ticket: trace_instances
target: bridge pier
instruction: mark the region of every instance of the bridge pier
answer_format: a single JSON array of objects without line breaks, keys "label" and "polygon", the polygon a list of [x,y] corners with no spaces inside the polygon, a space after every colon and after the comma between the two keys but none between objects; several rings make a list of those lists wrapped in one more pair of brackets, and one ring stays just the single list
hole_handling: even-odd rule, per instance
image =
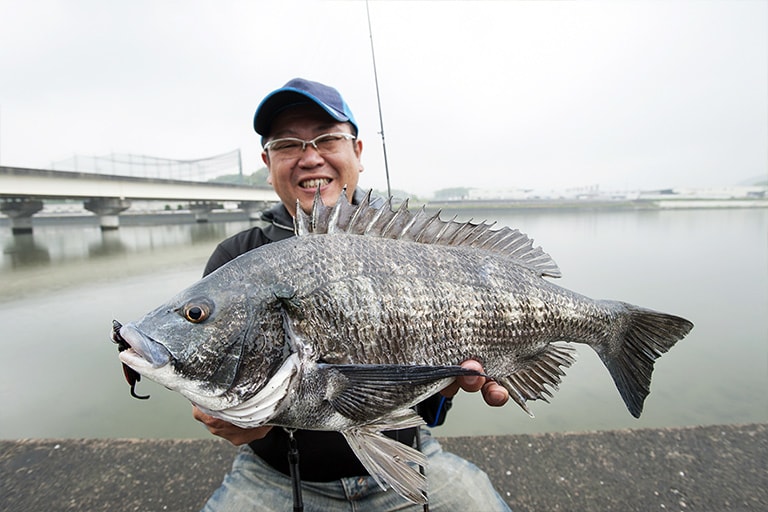
[{"label": "bridge pier", "polygon": [[32,220],[32,216],[43,209],[43,200],[24,198],[7,198],[0,201],[0,212],[11,218],[12,234],[31,234],[33,231]]},{"label": "bridge pier", "polygon": [[208,216],[213,209],[219,205],[215,203],[208,201],[194,201],[190,202],[188,207],[190,211],[194,214],[195,221],[198,223],[205,223],[209,220]]},{"label": "bridge pier", "polygon": [[248,214],[249,220],[261,220],[261,214],[264,210],[268,208],[271,203],[267,201],[242,201],[238,203],[238,208],[242,210]]},{"label": "bridge pier", "polygon": [[100,217],[100,226],[102,231],[115,230],[119,228],[119,214],[131,207],[131,203],[129,200],[118,198],[92,198],[85,201],[83,205],[85,209],[94,213]]}]

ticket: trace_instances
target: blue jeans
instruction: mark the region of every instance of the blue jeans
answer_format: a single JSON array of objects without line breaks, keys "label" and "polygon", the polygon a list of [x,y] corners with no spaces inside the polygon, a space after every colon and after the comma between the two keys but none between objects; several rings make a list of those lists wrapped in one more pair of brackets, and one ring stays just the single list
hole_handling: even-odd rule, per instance
[{"label": "blue jeans", "polygon": [[[428,460],[427,470],[429,506],[431,512],[480,511],[510,511],[509,507],[494,489],[486,474],[473,464],[451,453],[443,451],[438,441],[432,438],[426,429],[421,429],[422,449]],[[290,477],[276,471],[256,456],[248,446],[244,445],[238,452],[231,471],[203,508],[201,512],[244,512],[263,511],[290,512],[293,508],[292,486]],[[305,512],[357,512],[366,511],[387,512],[398,511],[421,512],[423,507],[407,501],[391,489],[383,491],[371,476],[361,476],[326,482],[302,482],[302,495]]]}]

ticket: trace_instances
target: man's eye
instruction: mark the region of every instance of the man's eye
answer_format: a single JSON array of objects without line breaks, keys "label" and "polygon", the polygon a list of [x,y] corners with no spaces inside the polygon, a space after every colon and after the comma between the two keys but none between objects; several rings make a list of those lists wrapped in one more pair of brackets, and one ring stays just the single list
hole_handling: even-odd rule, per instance
[{"label": "man's eye", "polygon": [[277,151],[290,150],[300,148],[302,144],[296,141],[277,141],[271,145],[271,148]]},{"label": "man's eye", "polygon": [[315,144],[320,148],[329,149],[335,148],[342,139],[342,137],[335,135],[330,135],[330,134],[321,137],[315,140]]}]

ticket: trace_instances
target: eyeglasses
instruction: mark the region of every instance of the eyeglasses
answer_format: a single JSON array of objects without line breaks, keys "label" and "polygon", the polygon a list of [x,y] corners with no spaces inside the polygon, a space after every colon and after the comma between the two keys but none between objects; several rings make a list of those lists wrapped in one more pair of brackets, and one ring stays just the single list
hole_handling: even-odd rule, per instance
[{"label": "eyeglasses", "polygon": [[327,133],[319,136],[311,140],[304,140],[296,138],[283,138],[272,140],[264,145],[264,149],[284,158],[297,157],[303,153],[308,145],[311,145],[319,154],[323,155],[335,153],[340,151],[344,142],[357,139],[354,135],[347,133]]}]

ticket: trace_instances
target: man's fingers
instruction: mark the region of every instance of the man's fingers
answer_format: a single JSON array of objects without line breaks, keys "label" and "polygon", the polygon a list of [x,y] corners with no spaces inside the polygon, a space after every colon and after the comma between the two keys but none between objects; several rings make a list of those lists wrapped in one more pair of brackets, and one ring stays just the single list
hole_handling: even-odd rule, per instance
[{"label": "man's fingers", "polygon": [[193,418],[203,423],[212,434],[223,438],[237,446],[265,437],[272,427],[270,426],[265,426],[253,428],[241,428],[226,421],[203,413],[199,408],[193,406]]},{"label": "man's fingers", "polygon": [[214,428],[223,426],[228,423],[223,420],[219,419],[204,413],[197,407],[193,405],[193,418],[210,428]]},{"label": "man's fingers", "polygon": [[[461,389],[470,392],[475,392],[480,390],[486,382],[486,378],[478,375],[479,376],[467,376],[459,377],[457,381]],[[482,365],[478,361],[472,360],[467,360],[460,365],[465,369],[474,370],[480,373],[484,372]]]},{"label": "man's fingers", "polygon": [[454,382],[439,392],[444,396],[448,398],[453,398],[458,392],[460,388],[458,381],[454,381]]},{"label": "man's fingers", "polygon": [[485,401],[488,405],[497,407],[502,406],[509,400],[509,393],[504,387],[493,381],[489,381],[484,384],[481,391]]},{"label": "man's fingers", "polygon": [[[502,406],[509,400],[509,393],[505,388],[489,378],[479,375],[474,376],[465,376],[457,378],[455,382],[443,389],[441,393],[448,398],[452,397],[461,389],[468,392],[472,392],[481,391],[483,398],[488,405],[497,407]],[[474,370],[480,373],[484,373],[484,369],[478,361],[472,359],[462,362],[461,366],[466,369]]]}]

